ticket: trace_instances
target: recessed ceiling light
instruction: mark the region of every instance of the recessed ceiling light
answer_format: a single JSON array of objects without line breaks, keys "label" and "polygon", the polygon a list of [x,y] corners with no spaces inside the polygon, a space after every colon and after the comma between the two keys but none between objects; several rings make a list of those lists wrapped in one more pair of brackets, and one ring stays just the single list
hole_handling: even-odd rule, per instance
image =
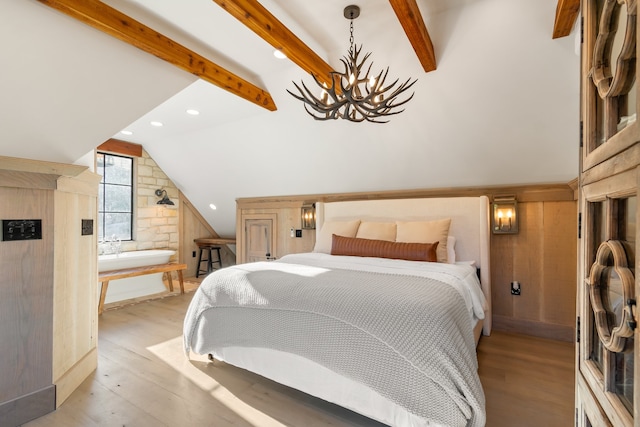
[{"label": "recessed ceiling light", "polygon": [[162,127],[163,125],[163,123],[158,121],[154,121],[150,122],[151,125],[157,127]]},{"label": "recessed ceiling light", "polygon": [[279,49],[275,49],[277,50],[274,50],[273,54],[276,58],[281,59],[285,59],[286,57],[286,56],[283,51]]},{"label": "recessed ceiling light", "polygon": [[192,115],[198,115],[201,113],[197,110],[193,109],[190,109],[186,110],[186,113]]},{"label": "recessed ceiling light", "polygon": [[212,210],[216,210],[217,208],[212,202],[209,206]]},{"label": "recessed ceiling light", "polygon": [[126,135],[131,135],[134,133],[131,131],[127,130],[123,130],[119,133]]}]

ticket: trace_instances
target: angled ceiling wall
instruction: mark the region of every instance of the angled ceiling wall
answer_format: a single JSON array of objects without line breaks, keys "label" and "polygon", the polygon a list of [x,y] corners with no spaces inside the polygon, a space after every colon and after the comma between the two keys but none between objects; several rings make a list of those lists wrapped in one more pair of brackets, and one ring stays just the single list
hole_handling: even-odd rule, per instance
[{"label": "angled ceiling wall", "polygon": [[70,163],[75,161],[120,130],[129,123],[192,83],[197,79],[158,59],[108,36],[35,1],[5,1],[0,3],[0,39],[2,62],[0,78],[0,127],[2,134],[0,155]]},{"label": "angled ceiling wall", "polygon": [[[220,234],[231,235],[235,233],[235,199],[240,197],[553,182],[568,182],[578,174],[579,64],[574,37],[551,39],[556,0],[474,0],[424,17],[436,49],[438,70],[425,74],[392,12],[378,16],[375,22],[357,22],[356,36],[372,54],[374,71],[389,66],[392,78],[417,78],[414,97],[404,112],[384,125],[313,121],[304,111],[301,104],[285,92],[293,87],[292,81],[314,83],[298,67],[286,61],[276,65],[266,64],[259,76],[249,76],[271,93],[279,109],[275,112],[264,111],[151,56],[30,0],[0,4],[2,51],[6,62],[0,82],[3,96],[0,102],[0,122],[3,132],[0,154],[71,163],[122,129],[160,116],[177,105],[202,109],[190,131],[177,131],[169,123],[157,133],[138,141]],[[339,58],[347,52],[348,32],[343,35],[327,35],[327,62],[337,67]],[[232,39],[238,51],[267,56],[272,48],[250,35]],[[323,26],[319,15],[314,38],[321,37]],[[295,31],[303,25],[289,20],[284,23]],[[209,202],[217,205],[217,211],[209,210]],[[384,8],[389,3],[376,1]]]}]

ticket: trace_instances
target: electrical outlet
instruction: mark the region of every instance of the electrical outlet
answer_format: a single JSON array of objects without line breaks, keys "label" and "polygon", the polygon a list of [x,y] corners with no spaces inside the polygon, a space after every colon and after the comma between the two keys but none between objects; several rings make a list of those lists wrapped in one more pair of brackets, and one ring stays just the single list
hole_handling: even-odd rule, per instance
[{"label": "electrical outlet", "polygon": [[517,281],[513,281],[515,282],[511,282],[511,294],[514,295],[520,295],[521,293],[521,286],[519,282]]},{"label": "electrical outlet", "polygon": [[196,251],[192,251],[192,257],[195,258],[196,256]]}]

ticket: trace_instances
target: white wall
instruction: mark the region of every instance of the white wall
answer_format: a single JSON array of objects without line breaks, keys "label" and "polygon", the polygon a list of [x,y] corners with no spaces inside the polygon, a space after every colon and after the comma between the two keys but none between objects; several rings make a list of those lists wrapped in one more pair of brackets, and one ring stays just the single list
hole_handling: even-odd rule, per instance
[{"label": "white wall", "polygon": [[[464,8],[449,10],[428,20],[427,24],[436,47],[438,70],[424,74],[403,34],[386,33],[377,40],[367,40],[364,50],[373,50],[374,69],[390,63],[390,74],[402,78],[417,77],[414,99],[406,106],[406,111],[384,125],[313,121],[304,111],[301,104],[285,92],[293,87],[291,81],[313,83],[310,78],[293,66],[267,79],[267,86],[278,106],[276,113],[257,113],[248,118],[192,133],[185,137],[153,141],[145,147],[220,234],[234,234],[235,198],[242,197],[380,190],[555,182],[568,182],[578,175],[579,59],[575,52],[573,36],[554,40],[551,36],[556,2],[552,0],[479,0]],[[405,75],[395,75],[393,63],[402,63]],[[219,209],[212,212],[207,205],[213,201]]]},{"label": "white wall", "polygon": [[0,155],[69,163],[76,161],[146,112],[193,82],[196,78],[159,59],[103,33],[34,0],[0,2],[0,59],[0,133]]}]

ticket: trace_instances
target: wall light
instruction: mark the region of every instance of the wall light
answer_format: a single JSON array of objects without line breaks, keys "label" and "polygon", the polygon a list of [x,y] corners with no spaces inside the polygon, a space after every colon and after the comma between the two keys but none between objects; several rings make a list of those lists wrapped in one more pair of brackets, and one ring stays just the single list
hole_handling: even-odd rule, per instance
[{"label": "wall light", "polygon": [[169,199],[167,193],[165,189],[159,189],[155,191],[155,195],[162,198],[156,203],[159,205],[174,205],[174,202]]},{"label": "wall light", "polygon": [[301,219],[302,229],[316,229],[316,222],[315,203],[310,203],[308,204],[303,204],[301,211]]},{"label": "wall light", "polygon": [[507,196],[496,196],[493,201],[492,230],[494,234],[514,234],[518,233],[518,223],[517,202],[514,195]]}]

